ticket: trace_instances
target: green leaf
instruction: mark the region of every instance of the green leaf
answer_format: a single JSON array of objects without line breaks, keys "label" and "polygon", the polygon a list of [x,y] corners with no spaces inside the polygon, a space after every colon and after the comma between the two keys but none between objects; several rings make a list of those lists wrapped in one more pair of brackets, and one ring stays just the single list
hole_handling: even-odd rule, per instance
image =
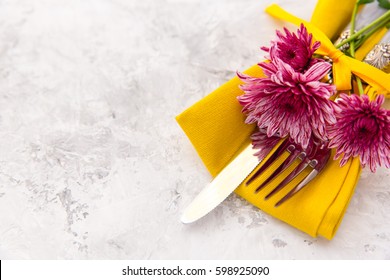
[{"label": "green leaf", "polygon": [[[357,3],[359,5],[361,5],[371,3],[375,1],[376,0],[358,0]],[[388,0],[384,0],[386,1]]]},{"label": "green leaf", "polygon": [[390,1],[388,0],[377,0],[379,4],[379,6],[385,9],[390,9]]}]

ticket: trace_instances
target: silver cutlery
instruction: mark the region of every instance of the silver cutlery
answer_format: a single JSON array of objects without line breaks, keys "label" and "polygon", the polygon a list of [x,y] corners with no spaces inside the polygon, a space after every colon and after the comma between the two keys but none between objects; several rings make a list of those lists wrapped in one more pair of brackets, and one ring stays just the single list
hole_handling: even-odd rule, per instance
[{"label": "silver cutlery", "polygon": [[255,193],[257,193],[261,190],[268,184],[279,176],[296,161],[300,162],[285,178],[264,197],[266,201],[285,187],[293,180],[299,176],[306,168],[310,170],[310,173],[306,176],[283,197],[274,205],[275,207],[279,206],[301,190],[310,182],[322,171],[329,159],[331,154],[331,150],[327,148],[325,143],[318,142],[314,142],[307,148],[303,150],[301,146],[294,143],[287,139],[281,144],[275,152],[253,175],[249,177],[245,184],[247,186],[263,173],[285,152],[289,153],[288,157],[275,169],[271,175],[267,178],[255,189]]},{"label": "silver cutlery", "polygon": [[[203,217],[217,206],[239,186],[243,181],[246,186],[256,183],[256,179],[270,168],[275,168],[271,175],[266,178],[255,190],[256,194],[269,183],[279,177],[285,175],[283,172],[295,162],[297,166],[283,178],[281,182],[264,197],[259,196],[259,199],[267,200],[285,187],[296,178],[305,171],[310,172],[273,206],[277,207],[292,197],[306,186],[310,182],[322,171],[329,159],[331,153],[324,143],[315,143],[313,140],[307,148],[303,150],[301,146],[294,143],[289,139],[284,139],[282,143],[263,161],[259,169],[251,175],[251,174],[260,163],[257,157],[253,155],[255,152],[250,144],[230,163],[221,171],[209,185],[205,187],[185,210],[181,218],[182,223],[191,223]],[[287,155],[287,157],[277,167],[275,165],[281,157]]]}]

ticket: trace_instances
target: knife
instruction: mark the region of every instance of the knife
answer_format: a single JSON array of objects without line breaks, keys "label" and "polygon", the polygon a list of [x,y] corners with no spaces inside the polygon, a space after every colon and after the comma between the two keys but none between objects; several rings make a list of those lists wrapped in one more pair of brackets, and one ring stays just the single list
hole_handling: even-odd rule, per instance
[{"label": "knife", "polygon": [[255,152],[252,148],[252,144],[250,143],[245,147],[243,151],[218,174],[211,183],[206,186],[195,198],[184,211],[183,215],[181,217],[181,221],[184,223],[191,223],[201,218],[210,212],[228,197],[246,178],[260,163],[257,157],[253,155]]}]

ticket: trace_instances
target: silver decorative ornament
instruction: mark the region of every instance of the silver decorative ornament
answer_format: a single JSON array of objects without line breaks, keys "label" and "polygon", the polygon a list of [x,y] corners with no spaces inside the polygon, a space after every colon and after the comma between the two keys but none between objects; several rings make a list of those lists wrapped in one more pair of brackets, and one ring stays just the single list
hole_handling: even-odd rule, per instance
[{"label": "silver decorative ornament", "polygon": [[[349,38],[351,33],[349,29],[343,31],[337,40],[336,39],[335,45],[337,45],[343,41]],[[347,43],[343,45],[338,49],[343,52],[344,52],[349,49],[350,46],[349,43]]]},{"label": "silver decorative ornament", "polygon": [[387,73],[390,73],[390,43],[380,43],[382,44],[377,44],[367,55],[364,60],[364,62],[369,64]]}]

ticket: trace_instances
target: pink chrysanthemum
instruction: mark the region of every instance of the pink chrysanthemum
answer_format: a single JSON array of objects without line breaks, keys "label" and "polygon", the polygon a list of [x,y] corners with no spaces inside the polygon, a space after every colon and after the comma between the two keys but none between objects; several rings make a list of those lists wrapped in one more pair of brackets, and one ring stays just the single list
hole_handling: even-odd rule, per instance
[{"label": "pink chrysanthemum", "polygon": [[277,136],[274,136],[268,137],[265,130],[260,130],[254,133],[253,133],[251,137],[253,148],[257,150],[257,151],[254,155],[258,157],[260,161],[265,158],[275,145],[279,142],[281,138]]},{"label": "pink chrysanthemum", "polygon": [[268,137],[278,135],[282,137],[289,135],[296,143],[301,145],[306,148],[312,135],[322,140],[327,140],[326,127],[336,121],[333,112],[333,107],[329,98],[335,92],[335,86],[318,81],[330,70],[331,65],[325,61],[314,63],[304,74],[297,72],[290,66],[276,57],[272,63],[260,63],[266,78],[260,78],[251,77],[241,74],[237,75],[246,83],[240,87],[246,93],[238,98],[239,102],[243,107],[243,112],[248,115],[246,123],[257,123],[258,126],[267,130]]},{"label": "pink chrysanthemum", "polygon": [[317,41],[312,44],[312,34],[308,34],[306,27],[302,23],[297,31],[297,34],[291,33],[288,29],[284,28],[285,36],[279,31],[276,32],[278,39],[275,41],[271,41],[271,48],[264,47],[260,48],[263,50],[269,52],[271,62],[276,57],[280,59],[284,62],[290,65],[295,71],[299,72],[303,72],[311,65],[318,60],[312,58],[314,53],[320,46],[320,42]]},{"label": "pink chrysanthemum", "polygon": [[349,158],[359,156],[363,166],[369,165],[372,172],[376,171],[377,166],[384,166],[390,169],[390,111],[380,107],[384,101],[384,95],[379,95],[374,101],[370,101],[367,95],[357,96],[359,95],[350,95],[342,94],[337,101],[335,108],[336,123],[330,126],[329,131],[330,142],[329,147],[338,149],[334,159],[338,158],[343,154],[340,164],[342,167],[347,162]]}]

